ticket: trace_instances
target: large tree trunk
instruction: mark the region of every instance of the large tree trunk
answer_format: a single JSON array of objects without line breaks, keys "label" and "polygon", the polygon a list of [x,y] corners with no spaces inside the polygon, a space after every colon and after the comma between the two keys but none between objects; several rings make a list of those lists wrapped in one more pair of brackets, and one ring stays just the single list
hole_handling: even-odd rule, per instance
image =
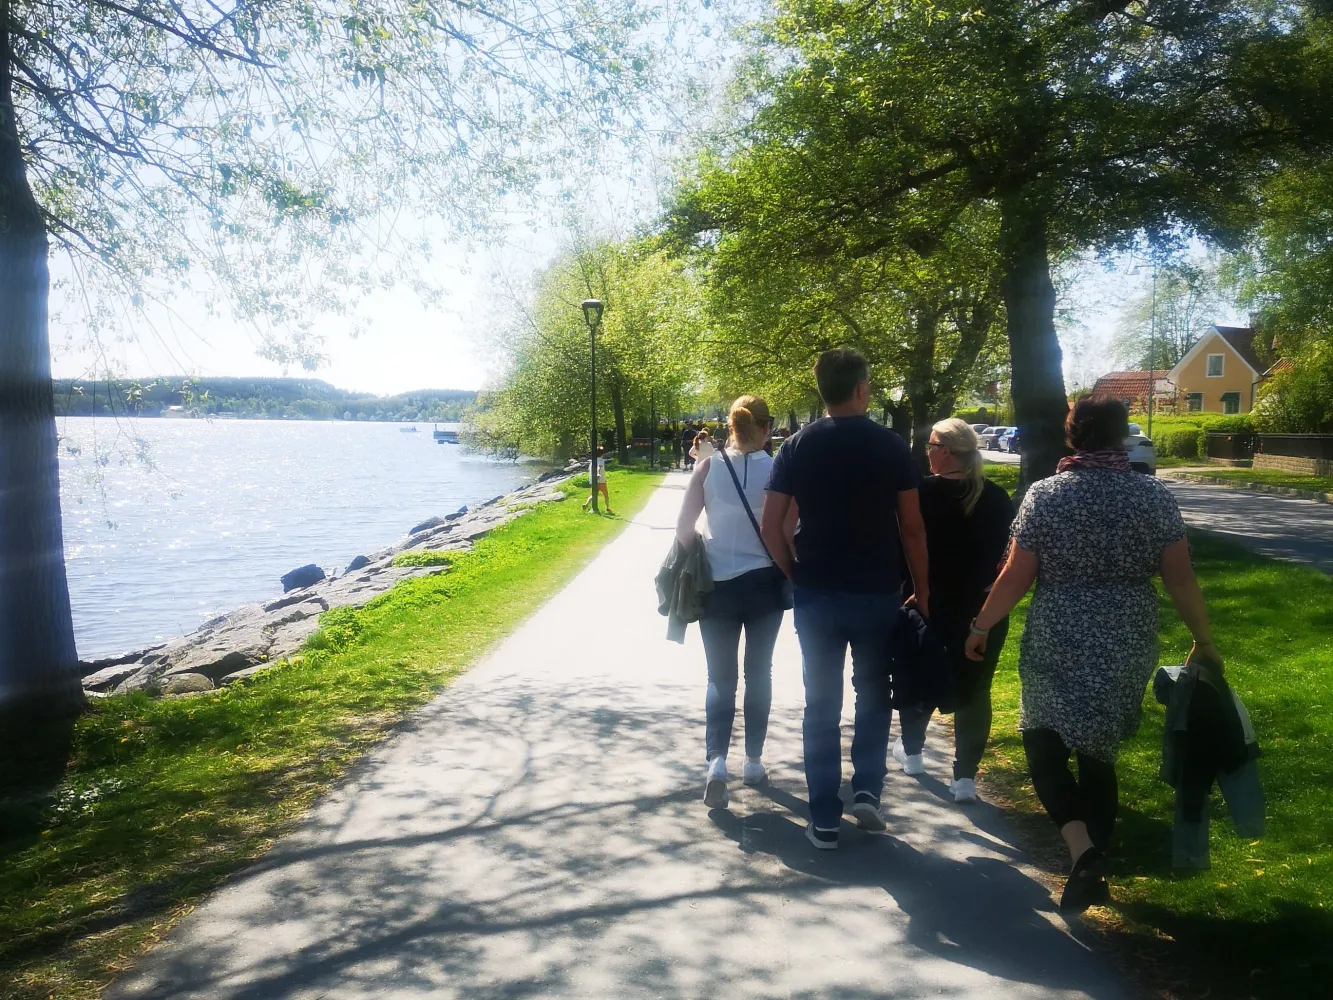
[{"label": "large tree trunk", "polygon": [[67,715],[83,707],[64,560],[54,406],[50,371],[47,307],[49,288],[45,223],[28,183],[14,115],[8,33],[9,2],[0,3],[0,712],[28,718]]},{"label": "large tree trunk", "polygon": [[1016,198],[1002,204],[1001,236],[1004,261],[1002,292],[1006,307],[1011,367],[1011,385],[1014,417],[1021,439],[1020,487],[1054,474],[1059,459],[1066,453],[1064,425],[1068,407],[1062,372],[1062,354],[1054,326],[1055,293],[1050,276],[1044,218]]},{"label": "large tree trunk", "polygon": [[912,418],[910,405],[905,401],[890,402],[886,407],[891,429],[910,445],[912,440]]},{"label": "large tree trunk", "polygon": [[936,408],[935,361],[939,314],[929,307],[922,307],[917,312],[912,350],[904,393],[911,412],[911,432],[910,445],[913,458],[919,469],[929,471],[927,447]]}]

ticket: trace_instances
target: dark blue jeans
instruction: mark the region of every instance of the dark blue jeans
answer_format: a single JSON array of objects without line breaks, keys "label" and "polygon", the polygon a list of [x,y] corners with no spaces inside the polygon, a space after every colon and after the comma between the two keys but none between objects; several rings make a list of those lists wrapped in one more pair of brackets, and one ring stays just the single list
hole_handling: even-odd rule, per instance
[{"label": "dark blue jeans", "polygon": [[841,820],[841,721],[846,653],[850,646],[853,666],[852,681],[855,694],[854,733],[851,750],[853,793],[868,792],[878,801],[883,789],[891,709],[889,671],[891,650],[889,630],[902,600],[895,594],[872,594],[820,591],[796,587],[794,621],[801,647],[806,700],[803,721],[804,758],[811,817],[818,828],[835,829]]}]

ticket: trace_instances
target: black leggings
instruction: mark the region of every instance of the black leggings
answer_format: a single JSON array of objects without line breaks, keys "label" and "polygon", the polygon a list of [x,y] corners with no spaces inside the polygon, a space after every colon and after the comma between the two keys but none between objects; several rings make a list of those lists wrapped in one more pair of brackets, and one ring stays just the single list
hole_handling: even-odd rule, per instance
[{"label": "black leggings", "polygon": [[[1037,796],[1050,817],[1059,828],[1079,819],[1086,823],[1093,844],[1104,851],[1108,848],[1118,810],[1118,786],[1113,764],[1071,750],[1053,729],[1024,729],[1023,740],[1029,770]],[[1071,752],[1077,757],[1078,775],[1076,779],[1069,767]]]}]

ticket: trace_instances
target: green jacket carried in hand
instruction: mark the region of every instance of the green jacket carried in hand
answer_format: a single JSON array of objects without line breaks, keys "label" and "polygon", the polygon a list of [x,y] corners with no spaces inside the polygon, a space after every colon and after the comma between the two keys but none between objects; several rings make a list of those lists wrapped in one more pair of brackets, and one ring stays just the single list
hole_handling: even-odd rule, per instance
[{"label": "green jacket carried in hand", "polygon": [[689,548],[675,540],[655,579],[660,613],[668,618],[667,639],[683,644],[687,624],[699,620],[702,614],[705,595],[712,591],[713,583],[702,537],[696,533]]}]

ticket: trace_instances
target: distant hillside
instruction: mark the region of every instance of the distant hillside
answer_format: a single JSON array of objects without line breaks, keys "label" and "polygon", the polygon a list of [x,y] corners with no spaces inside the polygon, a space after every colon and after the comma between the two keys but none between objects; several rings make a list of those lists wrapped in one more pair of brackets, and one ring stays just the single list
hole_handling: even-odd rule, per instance
[{"label": "distant hillside", "polygon": [[346,391],[317,379],[216,377],[194,378],[180,376],[109,381],[53,379],[57,415],[125,415],[162,416],[170,407],[181,407],[187,415],[282,419],[343,419],[393,421],[457,421],[476,398],[476,391],[426,389],[383,397]]}]

